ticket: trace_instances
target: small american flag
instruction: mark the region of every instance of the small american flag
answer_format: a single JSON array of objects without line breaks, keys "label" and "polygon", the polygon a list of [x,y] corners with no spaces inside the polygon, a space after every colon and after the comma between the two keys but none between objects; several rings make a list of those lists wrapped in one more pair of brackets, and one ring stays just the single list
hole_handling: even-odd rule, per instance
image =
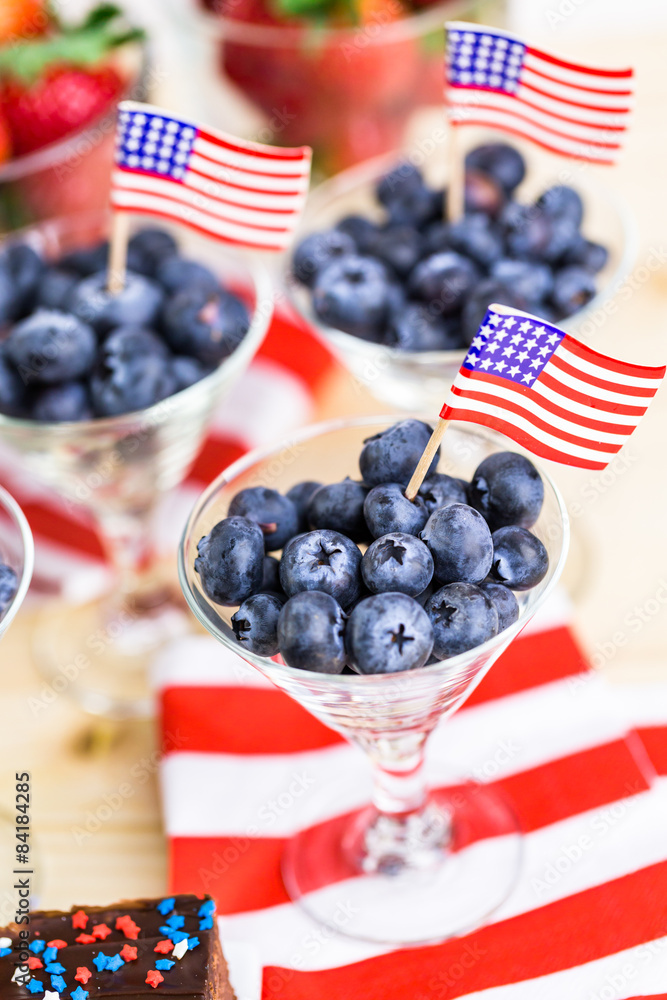
[{"label": "small american flag", "polygon": [[311,161],[311,148],[279,148],[235,138],[219,131],[210,130],[149,105],[127,101],[120,103],[117,134],[116,165],[112,175],[111,204],[114,209],[158,216],[183,224],[224,242],[262,250],[281,251],[289,245],[307,195]]},{"label": "small american flag", "polygon": [[617,361],[590,349],[559,328],[529,314],[496,305],[491,305],[456,377],[440,416],[445,420],[455,419],[481,424],[501,432],[539,456],[559,463],[591,469],[604,469],[634,431],[665,376],[666,367],[648,367]]},{"label": "small american flag", "polygon": [[531,141],[554,153],[601,164],[612,164],[617,160],[627,130],[633,92],[633,69],[600,69],[568,62],[528,45],[516,37],[500,30],[462,22],[448,22],[447,28],[446,102],[450,124],[492,127]]}]

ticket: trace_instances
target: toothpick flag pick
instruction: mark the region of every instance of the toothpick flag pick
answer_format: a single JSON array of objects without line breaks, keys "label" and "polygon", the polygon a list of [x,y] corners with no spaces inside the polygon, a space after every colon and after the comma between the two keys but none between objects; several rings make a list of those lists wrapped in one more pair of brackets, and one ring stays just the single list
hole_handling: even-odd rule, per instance
[{"label": "toothpick flag pick", "polygon": [[449,121],[452,126],[473,125],[491,127],[529,140],[554,153],[600,164],[616,163],[626,135],[633,94],[633,69],[601,69],[564,60],[528,44],[512,34],[496,29],[465,22],[448,22],[447,29],[446,84],[445,95]]},{"label": "toothpick flag pick", "polygon": [[153,106],[128,101],[120,103],[117,135],[116,166],[112,175],[111,202],[115,217],[109,280],[124,282],[123,242],[127,242],[127,227],[119,218],[130,212],[161,217],[188,226],[222,242],[259,250],[282,251],[289,246],[308,192],[312,152],[309,147],[280,148],[236,138],[221,131],[207,128]]}]

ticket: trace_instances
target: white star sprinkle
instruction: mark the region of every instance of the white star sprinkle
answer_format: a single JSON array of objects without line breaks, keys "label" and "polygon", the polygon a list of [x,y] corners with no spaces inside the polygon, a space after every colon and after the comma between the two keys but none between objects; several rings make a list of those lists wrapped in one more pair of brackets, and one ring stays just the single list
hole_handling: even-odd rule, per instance
[{"label": "white star sprinkle", "polygon": [[43,1000],[60,1000],[60,993],[53,991],[47,990],[44,995]]},{"label": "white star sprinkle", "polygon": [[507,363],[505,361],[501,360],[495,364],[495,368],[496,370],[501,372],[507,367]]},{"label": "white star sprinkle", "polygon": [[528,374],[524,374],[523,379],[523,381],[530,385],[530,384],[535,378],[535,376],[529,373]]},{"label": "white star sprinkle", "polygon": [[172,957],[179,960],[187,953],[188,949],[188,939],[183,939],[176,944],[172,952]]},{"label": "white star sprinkle", "polygon": [[531,325],[529,321],[524,321],[519,327],[520,332],[524,333],[528,333],[531,329]]},{"label": "white star sprinkle", "polygon": [[480,363],[480,368],[487,370],[490,368],[491,364],[491,359],[487,358],[484,358]]}]

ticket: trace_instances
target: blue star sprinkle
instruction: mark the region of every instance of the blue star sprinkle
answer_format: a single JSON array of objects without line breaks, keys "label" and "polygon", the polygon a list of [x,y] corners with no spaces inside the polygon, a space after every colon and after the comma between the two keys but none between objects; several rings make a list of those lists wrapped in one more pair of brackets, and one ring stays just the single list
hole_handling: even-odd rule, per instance
[{"label": "blue star sprinkle", "polygon": [[46,947],[43,953],[43,959],[46,964],[48,964],[56,960],[58,952],[57,948],[53,947]]},{"label": "blue star sprinkle", "polygon": [[192,950],[200,944],[199,937],[194,936],[188,939],[188,950]]},{"label": "blue star sprinkle", "polygon": [[175,907],[175,897],[163,899],[157,906],[157,909],[164,917],[173,911]]},{"label": "blue star sprinkle", "polygon": [[181,928],[184,926],[185,920],[184,916],[176,914],[174,914],[168,918],[166,922],[169,928],[176,930]]},{"label": "blue star sprinkle", "polygon": [[189,937],[188,933],[183,931],[172,931],[169,936],[174,944],[178,944],[180,941],[185,940]]},{"label": "blue star sprinkle", "polygon": [[81,986],[78,986],[76,990],[73,991],[71,996],[73,1000],[88,1000],[89,995],[88,991],[83,990]]},{"label": "blue star sprinkle", "polygon": [[60,974],[66,971],[65,967],[59,962],[52,962],[47,965],[45,969],[46,973],[53,974]]},{"label": "blue star sprinkle", "polygon": [[213,916],[215,912],[216,906],[215,902],[212,900],[205,900],[199,909],[198,914],[199,917],[206,917]]},{"label": "blue star sprinkle", "polygon": [[67,985],[63,977],[59,975],[52,975],[51,978],[51,984],[54,990],[61,993],[67,989]]},{"label": "blue star sprinkle", "polygon": [[118,953],[116,955],[109,957],[106,962],[106,971],[117,972],[125,963],[124,959]]},{"label": "blue star sprinkle", "polygon": [[213,925],[213,917],[205,917],[200,920],[199,927],[200,931],[212,929]]},{"label": "blue star sprinkle", "polygon": [[44,987],[42,983],[36,979],[32,978],[28,984],[27,988],[30,993],[34,994],[44,992]]},{"label": "blue star sprinkle", "polygon": [[33,954],[39,955],[44,951],[46,946],[44,941],[39,939],[33,941],[29,946],[29,950],[33,952]]},{"label": "blue star sprinkle", "polygon": [[11,954],[13,949],[9,948],[3,948],[1,949],[0,950],[0,957],[5,957]]},{"label": "blue star sprinkle", "polygon": [[167,959],[162,959],[155,962],[155,966],[158,970],[163,971],[168,971],[176,964],[174,961]]},{"label": "blue star sprinkle", "polygon": [[93,964],[97,967],[98,972],[104,971],[107,967],[109,957],[100,952],[93,960]]}]

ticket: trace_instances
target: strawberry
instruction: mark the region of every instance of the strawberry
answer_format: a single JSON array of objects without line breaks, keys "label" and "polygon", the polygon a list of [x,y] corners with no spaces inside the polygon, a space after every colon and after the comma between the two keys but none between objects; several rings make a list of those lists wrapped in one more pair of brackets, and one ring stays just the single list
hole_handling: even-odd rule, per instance
[{"label": "strawberry", "polygon": [[42,34],[51,22],[43,0],[3,0],[0,4],[0,45],[8,44],[22,38],[31,38]]},{"label": "strawberry", "polygon": [[3,115],[0,115],[0,165],[10,159],[11,155],[11,139],[8,125]]},{"label": "strawberry", "polygon": [[122,12],[114,4],[104,3],[89,13],[84,23],[76,27],[60,28],[41,38],[19,42],[0,50],[0,83],[3,111],[10,129],[13,152],[17,155],[29,153],[59,140],[99,119],[123,95],[124,80],[111,63],[110,53],[119,46],[143,37],[140,31],[128,28],[122,19]]}]

